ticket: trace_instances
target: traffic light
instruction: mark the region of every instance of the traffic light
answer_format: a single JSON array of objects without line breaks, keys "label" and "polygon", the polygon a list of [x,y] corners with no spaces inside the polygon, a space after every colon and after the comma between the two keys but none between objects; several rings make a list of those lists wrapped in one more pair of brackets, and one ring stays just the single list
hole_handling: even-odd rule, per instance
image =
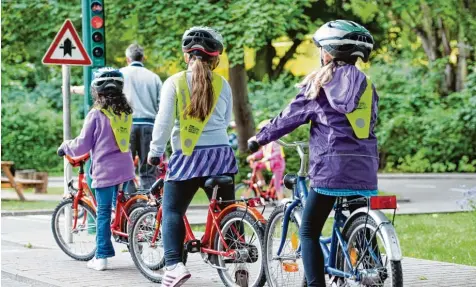
[{"label": "traffic light", "polygon": [[90,46],[90,50],[92,62],[92,67],[105,67],[105,22],[103,0],[90,0],[90,26],[89,24],[91,37]]}]

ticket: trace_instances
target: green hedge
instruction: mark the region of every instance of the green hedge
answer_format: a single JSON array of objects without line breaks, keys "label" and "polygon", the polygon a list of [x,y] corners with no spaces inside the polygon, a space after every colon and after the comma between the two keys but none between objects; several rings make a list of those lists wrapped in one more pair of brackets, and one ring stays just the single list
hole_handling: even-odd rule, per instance
[{"label": "green hedge", "polygon": [[[56,150],[62,141],[63,135],[63,126],[62,113],[55,109],[44,99],[40,99],[34,102],[25,102],[11,101],[2,103],[2,119],[1,123],[2,133],[2,147],[1,152],[2,160],[15,161],[15,169],[35,169],[39,171],[62,171],[63,167],[63,160],[56,155]],[[73,135],[77,134],[81,123],[77,119],[73,119],[73,127],[72,131]]]}]

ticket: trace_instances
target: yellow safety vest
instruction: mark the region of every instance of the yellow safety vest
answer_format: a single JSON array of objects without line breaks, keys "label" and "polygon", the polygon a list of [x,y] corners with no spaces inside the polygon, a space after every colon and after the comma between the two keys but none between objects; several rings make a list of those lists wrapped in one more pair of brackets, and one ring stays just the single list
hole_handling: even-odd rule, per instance
[{"label": "yellow safety vest", "polygon": [[353,112],[346,114],[346,116],[350,123],[354,132],[359,139],[368,139],[370,132],[370,126],[372,106],[372,96],[373,90],[371,81],[367,77],[367,86],[359,102],[357,108]]},{"label": "yellow safety vest", "polygon": [[101,112],[108,117],[118,146],[121,152],[129,152],[129,146],[132,124],[132,115],[128,115],[122,112],[121,115],[116,115],[110,110],[105,109],[101,109]]},{"label": "yellow safety vest", "polygon": [[221,76],[213,72],[213,77],[212,84],[214,92],[214,100],[211,113],[207,116],[203,122],[201,119],[191,117],[185,114],[185,112],[190,104],[191,98],[190,91],[187,82],[186,73],[185,70],[182,74],[175,78],[174,81],[176,88],[176,93],[178,101],[178,113],[180,125],[180,134],[182,150],[182,153],[187,156],[191,155],[197,143],[204,128],[217,104],[219,96],[221,92],[223,84],[223,80]]}]

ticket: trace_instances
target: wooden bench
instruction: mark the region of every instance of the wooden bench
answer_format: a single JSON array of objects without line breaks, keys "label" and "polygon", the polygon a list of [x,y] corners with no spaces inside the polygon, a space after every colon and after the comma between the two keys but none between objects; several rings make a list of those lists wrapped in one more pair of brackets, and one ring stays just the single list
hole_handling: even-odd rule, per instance
[{"label": "wooden bench", "polygon": [[[45,183],[43,180],[29,179],[24,179],[14,178],[16,184],[21,186],[22,189],[33,188],[35,188],[35,192],[38,193],[42,193],[44,189]],[[1,177],[1,187],[4,188],[14,188],[10,181],[7,177]]]},{"label": "wooden bench", "polygon": [[23,192],[23,189],[28,188],[35,188],[35,192],[40,193],[46,193],[47,185],[48,181],[47,177],[47,173],[45,177],[45,173],[40,173],[40,179],[29,179],[15,178],[11,172],[11,168],[14,163],[10,161],[1,161],[1,166],[2,170],[6,177],[1,176],[1,188],[14,188],[20,199],[20,200],[24,201],[25,199]]}]

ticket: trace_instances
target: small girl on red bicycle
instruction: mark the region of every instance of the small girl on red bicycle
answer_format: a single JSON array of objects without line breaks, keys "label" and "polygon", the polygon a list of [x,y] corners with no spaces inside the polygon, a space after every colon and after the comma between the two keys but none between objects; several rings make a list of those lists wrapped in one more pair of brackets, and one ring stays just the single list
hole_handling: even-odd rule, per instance
[{"label": "small girl on red bicycle", "polygon": [[[265,181],[261,170],[267,169],[273,173],[274,186],[278,200],[282,200],[284,197],[282,185],[282,181],[285,169],[284,149],[274,141],[264,146],[258,151],[251,155],[246,158],[248,162],[254,161],[252,168],[256,168],[257,170],[258,185],[263,186]],[[267,125],[270,120],[266,120],[259,123],[257,128],[260,129]]]},{"label": "small girl on red bicycle", "polygon": [[133,161],[129,146],[130,133],[132,125],[132,110],[123,93],[123,77],[121,72],[112,68],[103,68],[94,73],[94,79],[91,84],[92,93],[95,101],[94,106],[86,117],[81,133],[76,139],[63,142],[58,151],[58,155],[80,156],[87,153],[91,153],[91,168],[92,188],[95,188],[95,193],[97,204],[97,222],[96,239],[97,247],[95,258],[88,262],[87,267],[100,271],[107,269],[107,258],[115,256],[115,252],[111,240],[111,213],[114,195],[127,182],[134,179],[135,175]]}]

